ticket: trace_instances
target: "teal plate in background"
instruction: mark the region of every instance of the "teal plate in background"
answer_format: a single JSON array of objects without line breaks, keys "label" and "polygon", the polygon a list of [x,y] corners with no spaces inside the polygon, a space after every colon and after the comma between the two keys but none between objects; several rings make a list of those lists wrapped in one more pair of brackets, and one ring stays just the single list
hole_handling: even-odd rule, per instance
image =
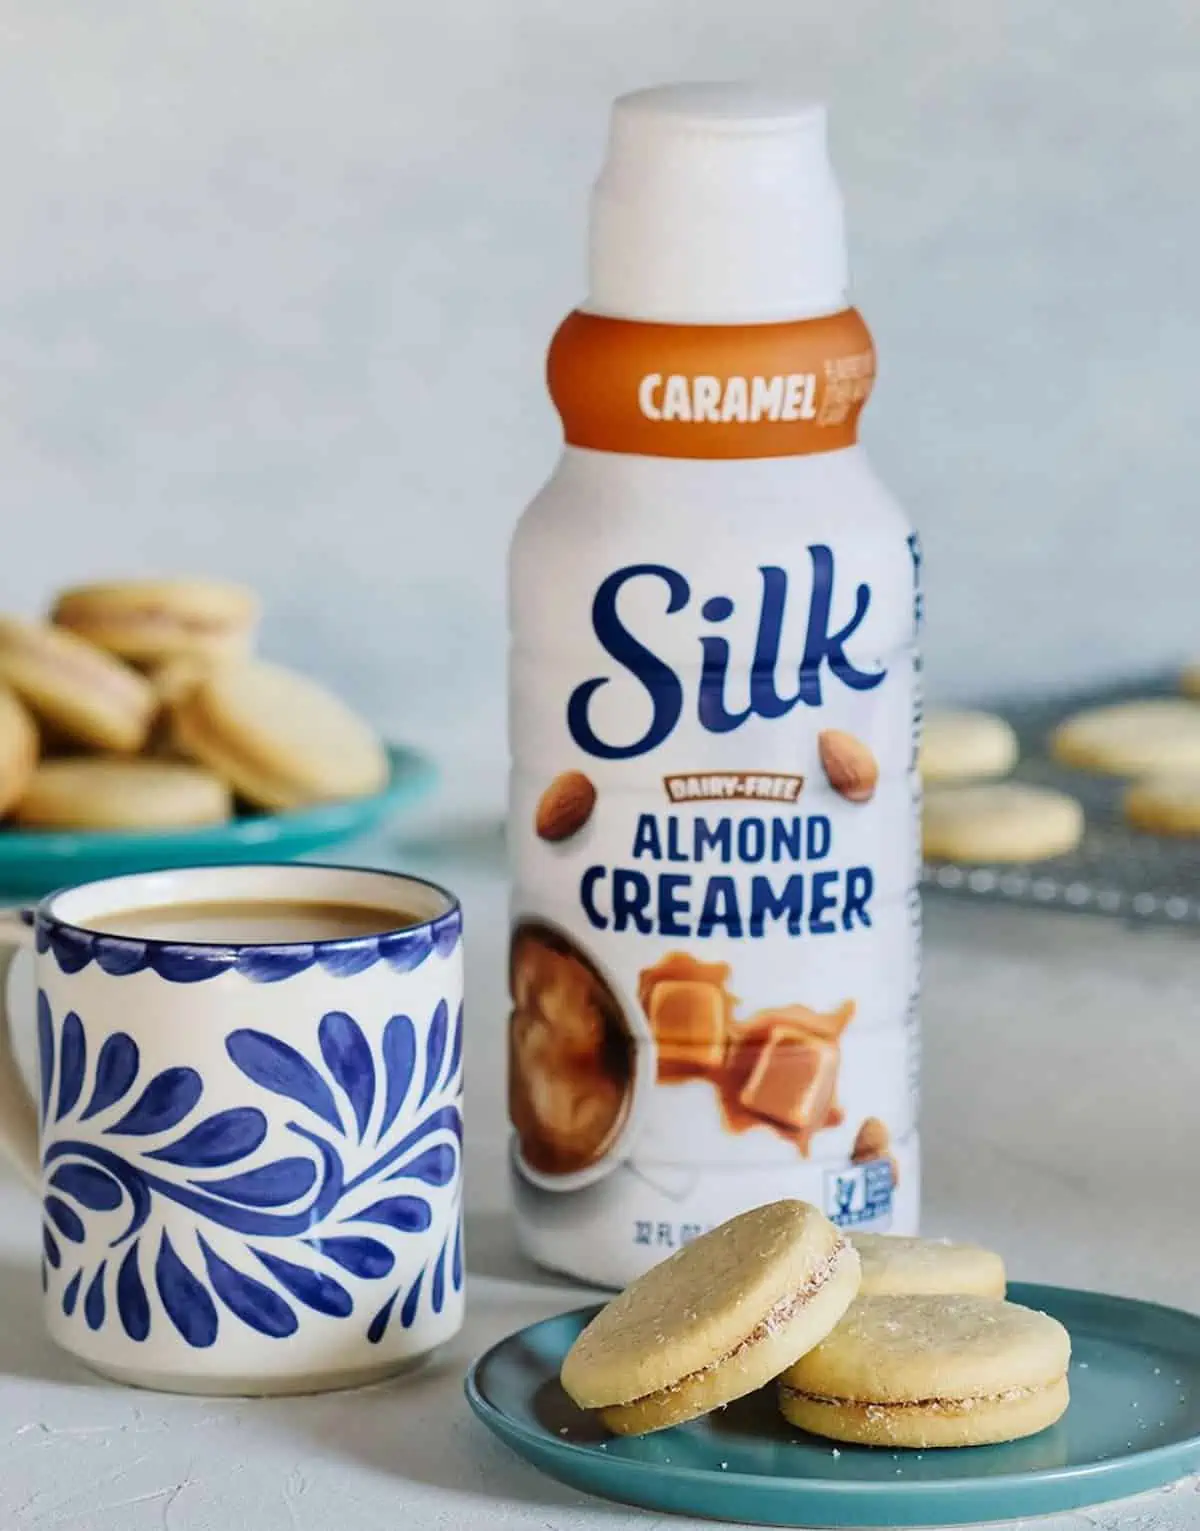
[{"label": "teal plate in background", "polygon": [[820,1528],[959,1526],[1072,1509],[1142,1492],[1200,1469],[1200,1316],[1113,1296],[1038,1285],[1012,1284],[1011,1300],[1050,1313],[1066,1325],[1072,1336],[1071,1405],[1061,1421],[1039,1435],[1007,1445],[917,1452],[838,1445],[798,1432],[779,1417],[769,1388],[698,1421],[642,1438],[617,1438],[568,1400],[557,1379],[562,1357],[596,1308],[584,1308],[528,1327],[495,1345],[473,1365],[466,1380],[466,1395],[476,1415],[517,1453],[557,1480],[609,1499],[662,1511],[743,1523]]},{"label": "teal plate in background", "polygon": [[39,895],[70,884],[138,871],[184,866],[286,859],[302,856],[366,834],[418,799],[436,780],[436,770],[426,757],[405,748],[389,747],[390,780],[382,792],[367,797],[324,803],[285,813],[244,816],[223,824],[170,830],[138,831],[36,831],[0,827],[0,896]]}]

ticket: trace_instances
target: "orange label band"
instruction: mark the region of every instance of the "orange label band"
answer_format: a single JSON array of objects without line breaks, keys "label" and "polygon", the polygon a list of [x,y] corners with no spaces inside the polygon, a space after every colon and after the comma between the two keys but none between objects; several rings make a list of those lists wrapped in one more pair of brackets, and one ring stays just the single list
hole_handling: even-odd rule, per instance
[{"label": "orange label band", "polygon": [[602,451],[675,458],[722,459],[791,456],[841,449],[856,442],[858,416],[875,380],[875,355],[869,331],[855,308],[826,317],[788,323],[734,326],[681,326],[621,320],[575,311],[564,320],[551,343],[547,367],[550,394],[561,417],[567,444]]}]

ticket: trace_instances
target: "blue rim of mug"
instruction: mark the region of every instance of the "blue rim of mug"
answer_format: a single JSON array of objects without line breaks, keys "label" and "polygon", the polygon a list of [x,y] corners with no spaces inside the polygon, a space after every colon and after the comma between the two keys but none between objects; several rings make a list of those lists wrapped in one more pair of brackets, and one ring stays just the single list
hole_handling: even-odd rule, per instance
[{"label": "blue rim of mug", "polygon": [[[275,982],[317,965],[332,977],[351,977],[382,961],[398,973],[412,971],[434,953],[448,957],[461,940],[462,910],[460,901],[449,889],[426,878],[386,868],[318,862],[265,861],[252,863],[236,862],[128,873],[60,887],[19,912],[23,921],[34,929],[38,954],[52,952],[61,970],[70,976],[94,962],[111,977],[127,976],[148,968],[169,982],[192,983],[232,970],[256,982]],[[276,871],[348,873],[417,885],[438,895],[446,907],[422,920],[365,935],[329,938],[306,942],[231,942],[170,940],[159,937],[126,937],[63,918],[52,910],[56,901],[66,895],[155,875],[182,876],[192,873]]]}]

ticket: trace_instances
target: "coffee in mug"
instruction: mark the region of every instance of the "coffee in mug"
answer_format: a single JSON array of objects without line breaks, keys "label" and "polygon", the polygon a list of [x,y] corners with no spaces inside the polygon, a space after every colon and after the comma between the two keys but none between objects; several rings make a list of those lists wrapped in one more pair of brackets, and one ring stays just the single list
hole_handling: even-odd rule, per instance
[{"label": "coffee in mug", "polygon": [[268,900],[241,899],[201,901],[133,908],[106,914],[98,921],[105,933],[142,939],[223,944],[282,944],[345,940],[406,928],[418,923],[420,917],[410,911],[387,909],[355,904],[278,899]]}]

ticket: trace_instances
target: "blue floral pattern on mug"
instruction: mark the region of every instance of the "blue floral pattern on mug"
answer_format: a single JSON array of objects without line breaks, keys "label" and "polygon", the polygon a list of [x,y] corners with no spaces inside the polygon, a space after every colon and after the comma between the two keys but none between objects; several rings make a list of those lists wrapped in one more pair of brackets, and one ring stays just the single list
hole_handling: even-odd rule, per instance
[{"label": "blue floral pattern on mug", "polygon": [[409,973],[421,967],[431,955],[450,956],[461,938],[461,912],[455,907],[432,921],[395,932],[308,944],[293,943],[274,946],[230,946],[148,941],[91,932],[40,913],[36,920],[36,949],[40,954],[51,953],[63,974],[75,975],[94,962],[106,975],[120,977],[148,970],[170,983],[190,984],[205,981],[232,971],[256,983],[278,983],[314,967],[335,978],[350,978],[382,962],[398,973]]},{"label": "blue floral pattern on mug", "polygon": [[[423,1305],[437,1315],[464,1284],[461,1202],[463,1016],[442,998],[428,1016],[391,1015],[373,1043],[355,1016],[338,1008],[295,1018],[295,1044],[248,1025],[224,1037],[224,1054],[246,1083],[245,1103],[206,1112],[204,1078],[188,1065],[147,1071],[137,1042],[125,1031],[110,1032],[97,1050],[89,1046],[86,1017],[71,1009],[56,1017],[46,992],[39,990],[37,1016],[44,1175],[43,1285],[54,1289],[64,1315],[96,1332],[117,1324],[130,1341],[143,1342],[158,1325],[169,1325],[190,1348],[208,1348],[231,1320],[274,1339],[293,1335],[309,1312],[354,1324],[376,1346],[394,1322],[411,1329]],[[426,954],[457,941],[458,915],[427,928]],[[190,1213],[189,1238],[173,1237],[155,1211],[169,1207]],[[405,1249],[438,1222],[447,1230],[415,1264]],[[121,970],[96,940],[88,956],[111,974]],[[248,978],[271,982],[260,948],[241,954],[261,964]],[[382,938],[372,940],[372,961],[394,961]],[[449,1187],[453,1205],[435,1220],[434,1200]],[[170,981],[193,981],[163,971],[161,946],[153,969]],[[330,973],[327,950],[313,958]],[[291,1151],[278,1151],[281,1130]]]}]

